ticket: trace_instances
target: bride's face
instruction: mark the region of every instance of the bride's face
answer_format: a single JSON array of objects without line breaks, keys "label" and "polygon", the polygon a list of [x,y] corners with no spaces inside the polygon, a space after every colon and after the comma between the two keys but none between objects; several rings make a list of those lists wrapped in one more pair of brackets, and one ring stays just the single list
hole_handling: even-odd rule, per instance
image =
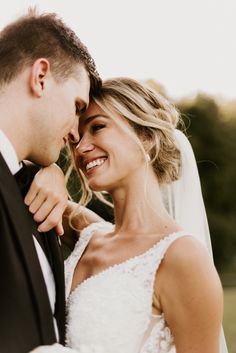
[{"label": "bride's face", "polygon": [[80,168],[86,177],[90,188],[95,191],[106,191],[110,192],[116,188],[124,186],[132,182],[145,164],[143,153],[135,138],[135,132],[124,117],[117,117],[116,121],[109,117],[97,104],[93,102],[89,106],[85,114],[81,117],[79,129],[80,141],[75,150],[75,158],[77,167]]}]

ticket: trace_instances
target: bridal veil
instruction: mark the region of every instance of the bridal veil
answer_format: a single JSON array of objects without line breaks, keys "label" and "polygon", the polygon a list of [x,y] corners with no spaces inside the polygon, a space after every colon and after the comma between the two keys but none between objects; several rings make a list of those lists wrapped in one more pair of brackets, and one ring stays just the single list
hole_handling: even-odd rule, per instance
[{"label": "bridal veil", "polygon": [[[195,157],[190,143],[186,136],[180,131],[176,129],[175,132],[176,139],[180,149],[181,155],[181,174],[180,179],[168,185],[163,186],[162,192],[165,204],[170,214],[182,227],[200,240],[207,247],[210,254],[213,258],[210,234],[207,217],[202,194],[200,180]],[[221,348],[220,353],[228,353],[228,351],[225,340],[224,334],[222,328],[221,337]]]}]

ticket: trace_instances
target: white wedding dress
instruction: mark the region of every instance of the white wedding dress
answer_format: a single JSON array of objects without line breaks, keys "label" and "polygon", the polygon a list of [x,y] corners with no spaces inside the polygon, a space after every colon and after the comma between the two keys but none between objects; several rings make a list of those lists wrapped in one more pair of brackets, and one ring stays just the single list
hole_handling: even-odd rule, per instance
[{"label": "white wedding dress", "polygon": [[88,243],[96,230],[110,231],[114,226],[107,222],[91,224],[82,232],[79,240],[65,264],[65,272],[67,295],[67,317],[66,340],[68,346],[80,352],[113,353],[164,353],[175,352],[173,338],[163,315],[153,315],[152,308],[153,288],[156,272],[170,244],[179,237],[186,235],[183,231],[171,234],[160,241],[140,255],[128,259],[122,263],[111,266],[99,273],[88,278],[80,284],[69,294],[74,270]]}]

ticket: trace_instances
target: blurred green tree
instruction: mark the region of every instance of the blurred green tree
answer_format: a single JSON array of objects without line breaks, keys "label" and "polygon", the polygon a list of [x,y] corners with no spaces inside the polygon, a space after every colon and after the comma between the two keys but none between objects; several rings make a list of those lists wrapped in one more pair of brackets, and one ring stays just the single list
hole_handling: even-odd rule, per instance
[{"label": "blurred green tree", "polygon": [[233,265],[235,257],[236,243],[236,210],[235,195],[236,187],[235,183],[236,179],[236,119],[224,119],[224,115],[222,109],[214,99],[206,95],[199,94],[195,99],[181,101],[177,105],[181,113],[186,126],[186,133],[193,147],[197,162],[201,181],[204,199],[207,211],[212,241],[215,263],[219,272],[223,272]]}]

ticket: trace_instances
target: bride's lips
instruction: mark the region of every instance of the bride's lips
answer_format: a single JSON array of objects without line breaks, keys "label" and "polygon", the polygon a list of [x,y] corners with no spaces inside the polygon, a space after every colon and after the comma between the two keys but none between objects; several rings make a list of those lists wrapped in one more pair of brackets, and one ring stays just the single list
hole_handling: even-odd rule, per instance
[{"label": "bride's lips", "polygon": [[88,175],[89,175],[95,171],[96,169],[104,164],[108,157],[106,156],[101,156],[97,157],[83,161],[83,169],[85,174]]}]

